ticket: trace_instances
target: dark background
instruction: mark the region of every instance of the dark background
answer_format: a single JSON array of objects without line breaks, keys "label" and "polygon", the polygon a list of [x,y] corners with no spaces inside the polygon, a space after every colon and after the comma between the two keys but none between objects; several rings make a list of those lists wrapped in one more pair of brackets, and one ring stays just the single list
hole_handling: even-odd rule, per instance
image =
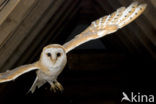
[{"label": "dark background", "polygon": [[[145,12],[135,21],[117,32],[100,39],[93,41],[88,42],[72,51],[67,54],[68,58],[68,62],[64,70],[59,77],[58,80],[64,87],[64,91],[55,93],[49,90],[50,86],[47,84],[40,88],[36,90],[34,94],[26,94],[33,82],[35,77],[35,71],[30,72],[25,74],[14,81],[6,83],[0,84],[0,104],[21,103],[25,103],[60,104],[119,104],[122,97],[122,92],[126,92],[129,96],[131,92],[137,93],[140,92],[141,94],[154,95],[156,91],[155,81],[156,77],[155,63],[156,61],[156,46],[155,48],[156,40],[156,26],[155,22],[156,14],[156,7],[152,1],[148,0],[144,1],[140,0],[142,2],[146,2],[148,6]],[[44,26],[40,31],[37,36],[27,48],[21,56],[11,67],[12,68],[38,60],[43,47],[49,44],[57,43],[59,44],[63,44],[82,31],[94,20],[98,19],[100,17],[111,13],[121,6],[127,6],[133,1],[131,0],[66,0],[62,4],[51,18],[47,22]],[[53,9],[52,7],[48,9]]]}]

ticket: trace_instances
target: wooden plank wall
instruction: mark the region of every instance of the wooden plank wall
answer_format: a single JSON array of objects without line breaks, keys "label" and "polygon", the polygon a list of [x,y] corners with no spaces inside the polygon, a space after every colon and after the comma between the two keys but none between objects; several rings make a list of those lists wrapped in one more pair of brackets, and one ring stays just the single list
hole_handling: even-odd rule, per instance
[{"label": "wooden plank wall", "polygon": [[2,59],[4,60],[0,61],[0,66],[2,66],[10,56],[16,48],[17,46],[18,48],[19,43],[21,40],[20,36],[21,36],[21,35],[17,37],[16,38],[14,37],[18,35],[14,35],[14,33],[20,24],[23,20],[24,18],[29,12],[32,6],[35,2],[35,0],[30,1],[32,2],[26,1],[20,1],[19,3],[14,10],[14,12],[13,10],[9,16],[8,16],[0,27],[0,32],[1,36],[0,34],[2,40],[1,43],[0,51],[1,55],[0,54],[1,59]]}]

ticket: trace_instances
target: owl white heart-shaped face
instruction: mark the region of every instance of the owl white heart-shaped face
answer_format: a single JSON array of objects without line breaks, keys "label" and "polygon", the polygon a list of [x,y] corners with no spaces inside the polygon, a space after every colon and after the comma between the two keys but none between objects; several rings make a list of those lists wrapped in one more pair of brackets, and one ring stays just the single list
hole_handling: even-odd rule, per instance
[{"label": "owl white heart-shaped face", "polygon": [[49,69],[53,68],[60,67],[66,63],[67,57],[66,59],[66,54],[64,49],[61,45],[55,44],[51,44],[53,45],[49,45],[44,48],[41,55],[41,60],[40,58],[41,63],[43,66],[48,68]]}]

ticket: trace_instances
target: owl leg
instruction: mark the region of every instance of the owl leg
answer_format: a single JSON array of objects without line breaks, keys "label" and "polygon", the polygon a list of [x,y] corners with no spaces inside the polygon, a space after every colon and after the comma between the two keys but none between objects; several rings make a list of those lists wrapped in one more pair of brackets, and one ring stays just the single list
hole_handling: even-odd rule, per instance
[{"label": "owl leg", "polygon": [[56,92],[57,90],[57,89],[54,83],[52,82],[50,82],[51,87],[50,90]]},{"label": "owl leg", "polygon": [[58,90],[62,92],[64,89],[62,85],[56,80],[55,82],[54,80],[55,84],[54,82],[55,86],[59,89]]},{"label": "owl leg", "polygon": [[51,90],[53,90],[55,92],[58,90],[62,92],[63,91],[63,87],[56,79],[55,81],[51,81],[49,82],[51,86]]}]

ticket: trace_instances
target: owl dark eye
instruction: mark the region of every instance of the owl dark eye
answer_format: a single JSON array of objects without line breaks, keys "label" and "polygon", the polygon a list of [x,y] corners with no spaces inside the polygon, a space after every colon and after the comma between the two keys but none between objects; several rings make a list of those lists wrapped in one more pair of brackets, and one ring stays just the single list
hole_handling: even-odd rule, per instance
[{"label": "owl dark eye", "polygon": [[50,57],[51,57],[51,53],[47,53],[47,56]]},{"label": "owl dark eye", "polygon": [[59,57],[61,56],[61,53],[58,53],[56,54],[58,58]]}]

